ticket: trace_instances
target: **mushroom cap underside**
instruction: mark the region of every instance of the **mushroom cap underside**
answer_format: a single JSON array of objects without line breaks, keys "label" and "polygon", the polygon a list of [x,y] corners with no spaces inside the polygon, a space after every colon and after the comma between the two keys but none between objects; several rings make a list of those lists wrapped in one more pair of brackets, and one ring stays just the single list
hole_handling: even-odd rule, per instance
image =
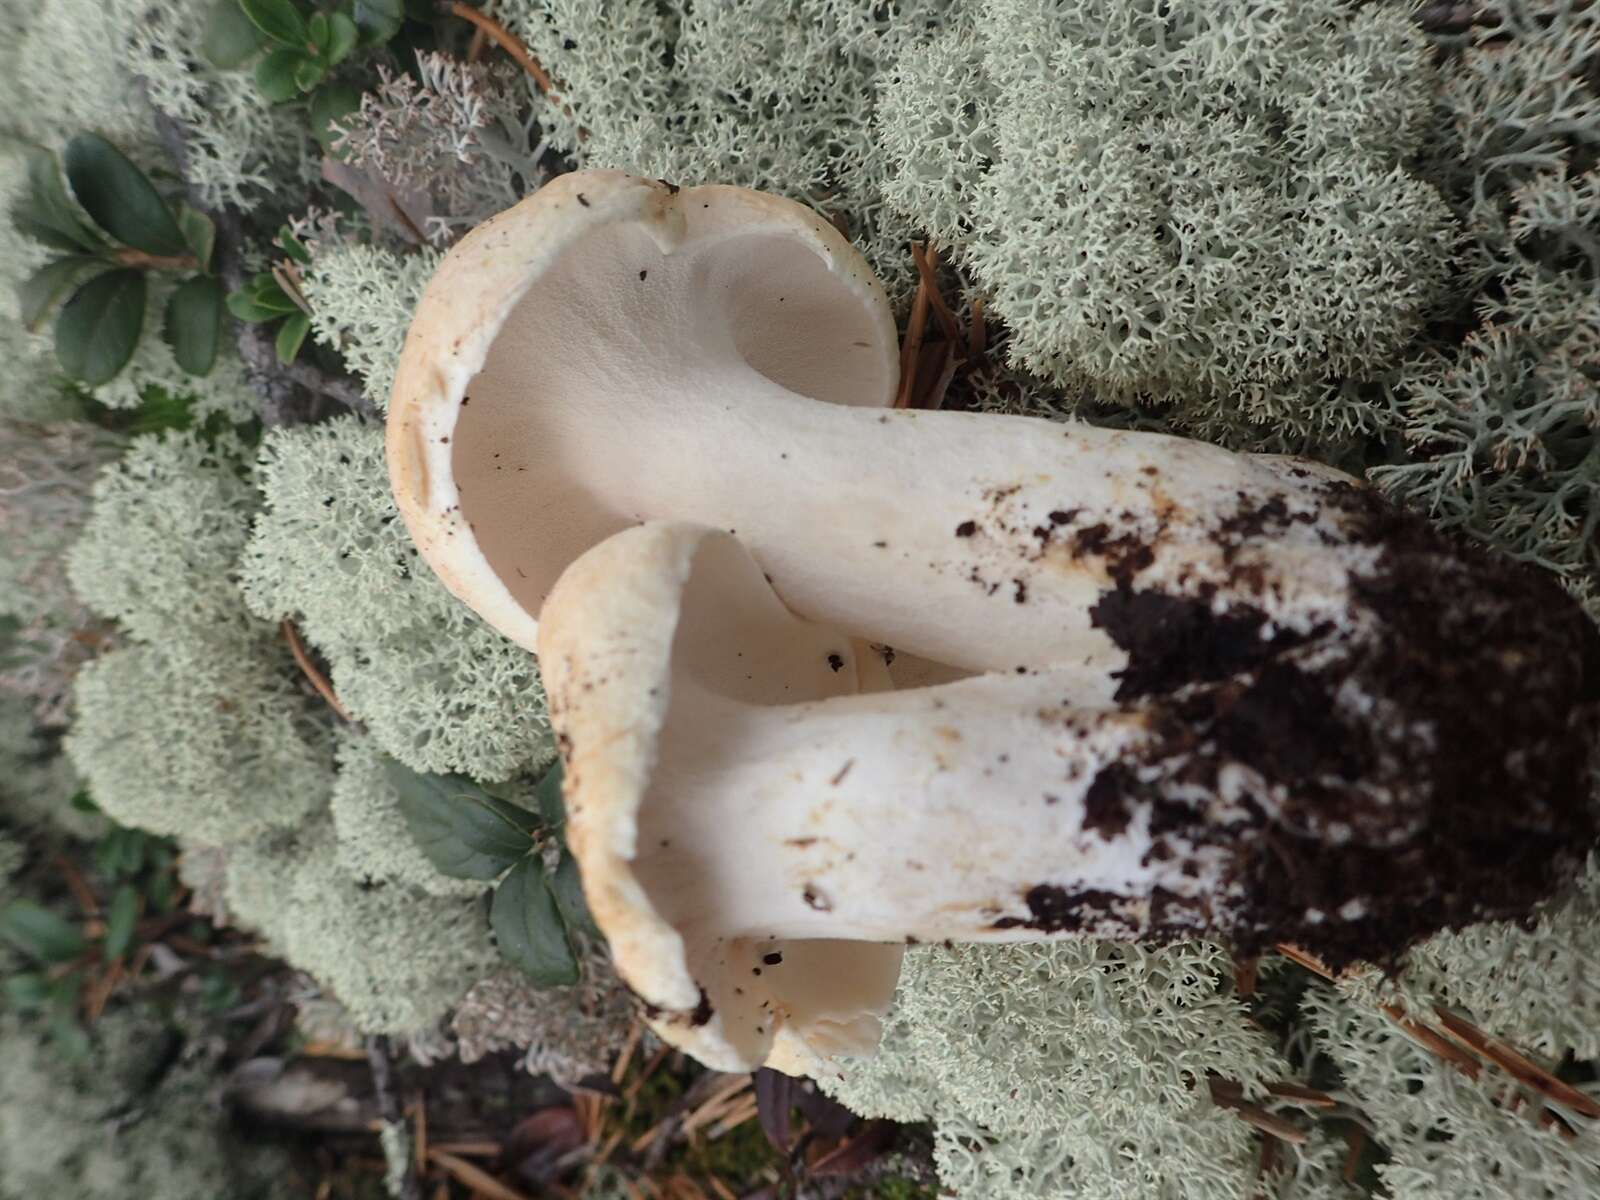
[{"label": "mushroom cap underside", "polygon": [[[586,549],[637,520],[678,514],[651,510],[626,493],[641,479],[662,497],[717,486],[717,467],[694,437],[697,405],[737,409],[742,396],[766,389],[834,403],[876,406],[892,404],[898,373],[896,329],[886,300],[864,259],[825,217],[783,198],[727,186],[677,187],[612,171],[596,170],[565,174],[466,235],[446,256],[420,301],[396,372],[386,446],[396,502],[421,553],[448,588],[519,645],[535,646],[539,608],[561,571]],[[763,430],[754,419],[738,435],[759,447]]]},{"label": "mushroom cap underside", "polygon": [[664,1038],[720,1070],[746,1070],[761,1064],[796,1073],[814,1071],[832,1054],[870,1052],[898,980],[901,946],[859,941],[782,938],[740,922],[748,874],[724,867],[715,848],[675,842],[673,812],[694,805],[695,761],[716,751],[701,740],[738,734],[706,716],[710,705],[770,707],[880,690],[885,683],[881,661],[845,635],[797,618],[782,605],[745,549],[727,533],[684,523],[656,522],[620,532],[582,556],[563,575],[546,604],[539,647],[552,719],[566,764],[567,837],[581,869],[588,906],[609,943],[619,975],[643,1000],[652,1025]]}]

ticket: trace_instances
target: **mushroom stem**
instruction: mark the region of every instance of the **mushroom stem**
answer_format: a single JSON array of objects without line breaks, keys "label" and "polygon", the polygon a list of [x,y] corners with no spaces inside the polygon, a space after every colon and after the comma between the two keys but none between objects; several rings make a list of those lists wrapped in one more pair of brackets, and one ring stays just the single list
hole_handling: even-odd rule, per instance
[{"label": "mushroom stem", "polygon": [[1096,785],[1103,769],[1153,753],[1155,710],[1080,709],[1071,700],[1076,673],[1058,669],[1023,675],[985,675],[925,690],[849,696],[775,708],[736,703],[680,681],[663,735],[651,801],[641,809],[637,875],[663,918],[704,938],[1016,941],[1080,932],[1113,936],[1212,931],[1228,922],[1220,875],[1232,856],[1226,847],[1264,823],[1260,807],[1205,796],[1178,822],[1157,813],[1156,792],[1136,802]]},{"label": "mushroom stem", "polygon": [[[629,407],[625,421],[576,420],[538,431],[541,459],[583,465],[572,491],[609,516],[604,532],[667,516],[732,531],[748,546],[789,608],[893,649],[972,671],[1074,663],[1106,700],[1122,653],[1094,620],[1095,601],[1121,584],[1249,602],[1302,629],[1324,620],[1348,622],[1347,575],[1373,558],[1371,548],[1350,546],[1324,493],[1352,486],[1287,460],[1242,456],[1187,439],[985,414],[882,409],[820,403],[790,391],[744,363],[721,362],[716,368],[663,371],[648,404]],[[475,386],[472,406],[457,427],[458,458],[504,463],[504,471],[478,475],[460,506],[494,570],[531,613],[543,603],[536,558],[548,552],[548,539],[514,535],[521,523],[511,493],[522,450],[495,421],[475,422],[477,406],[490,413],[496,394],[491,378]],[[518,378],[521,372],[502,362],[495,377]]]}]

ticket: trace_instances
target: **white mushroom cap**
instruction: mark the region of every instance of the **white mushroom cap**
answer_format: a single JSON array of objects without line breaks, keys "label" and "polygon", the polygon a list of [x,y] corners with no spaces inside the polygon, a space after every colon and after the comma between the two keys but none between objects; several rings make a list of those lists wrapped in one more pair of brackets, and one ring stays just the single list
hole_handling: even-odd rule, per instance
[{"label": "white mushroom cap", "polygon": [[[538,609],[561,571],[584,550],[639,519],[673,512],[641,512],[618,480],[643,471],[656,491],[689,499],[705,496],[718,464],[695,405],[721,405],[739,428],[740,389],[757,379],[802,397],[842,404],[889,406],[898,380],[897,335],[887,300],[866,262],[830,222],[802,205],[767,194],[722,185],[682,189],[609,169],[560,175],[523,202],[480,225],[453,247],[424,292],[398,366],[388,424],[388,458],[397,503],[423,556],[450,588],[517,644],[534,647]],[[750,418],[734,452],[768,441],[757,417]]]},{"label": "white mushroom cap", "polygon": [[[739,913],[760,907],[746,880],[720,871],[714,847],[695,848],[688,817],[674,838],[674,815],[696,802],[694,783],[679,772],[693,769],[703,738],[735,737],[736,730],[696,727],[694,698],[701,694],[740,706],[785,705],[882,689],[882,663],[846,636],[794,617],[783,607],[735,538],[702,527],[662,522],[621,532],[583,556],[566,572],[547,604],[540,645],[554,723],[566,758],[567,838],[580,865],[589,908],[608,940],[619,974],[646,1003],[656,1031],[711,1066],[734,1072],[764,1063],[794,1073],[813,1072],[828,1055],[871,1052],[898,977],[901,947],[821,938],[787,939],[744,923]],[[742,819],[749,833],[762,825],[761,796],[748,796]]]}]

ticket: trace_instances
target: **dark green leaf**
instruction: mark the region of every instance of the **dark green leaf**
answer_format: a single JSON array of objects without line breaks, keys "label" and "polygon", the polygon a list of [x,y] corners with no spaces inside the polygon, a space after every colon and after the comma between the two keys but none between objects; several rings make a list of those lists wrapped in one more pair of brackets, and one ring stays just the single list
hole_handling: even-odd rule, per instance
[{"label": "dark green leaf", "polygon": [[319,10],[313,13],[307,23],[308,40],[321,54],[327,54],[325,49],[330,39],[330,24],[328,14]]},{"label": "dark green leaf", "polygon": [[305,47],[309,39],[308,25],[300,9],[290,0],[239,0],[240,6],[247,19],[269,38],[276,42],[299,49]]},{"label": "dark green leaf", "polygon": [[87,133],[74,137],[67,145],[63,158],[67,178],[76,199],[97,225],[122,243],[153,255],[180,256],[188,250],[183,235],[172,213],[143,172],[107,140],[97,134]]},{"label": "dark green leaf", "polygon": [[60,990],[70,990],[70,997],[65,1000],[57,999],[54,1014],[49,1023],[49,1031],[56,1050],[71,1061],[85,1061],[89,1056],[91,1047],[88,1035],[77,1020],[78,998],[82,981],[80,976],[74,975],[57,982],[65,987]]},{"label": "dark green leaf", "polygon": [[42,906],[27,900],[17,900],[0,910],[0,936],[26,954],[44,963],[62,963],[76,958],[84,952],[86,945],[84,937],[74,925]]},{"label": "dark green leaf", "polygon": [[322,50],[325,61],[330,65],[337,65],[349,56],[358,41],[359,31],[352,19],[343,13],[335,12],[329,18],[329,36],[326,41],[319,41],[318,45]]},{"label": "dark green leaf", "polygon": [[239,67],[267,43],[261,29],[246,16],[239,0],[217,0],[210,10],[202,40],[202,52],[213,65],[225,69]]},{"label": "dark green leaf", "polygon": [[214,223],[208,216],[186,205],[179,205],[178,222],[187,246],[195,258],[200,271],[208,270],[214,250],[216,232]]},{"label": "dark green leaf", "polygon": [[255,76],[258,87],[270,102],[280,103],[295,99],[301,94],[296,79],[297,72],[306,59],[304,52],[297,49],[279,48],[268,54],[256,67]]},{"label": "dark green leaf", "polygon": [[388,41],[398,33],[405,19],[406,9],[404,0],[355,0],[353,11],[354,22],[359,31],[361,44],[369,46],[381,44]]},{"label": "dark green leaf", "polygon": [[302,312],[297,312],[285,319],[275,339],[275,351],[280,362],[286,365],[293,362],[297,356],[310,328],[309,317]]},{"label": "dark green leaf", "polygon": [[85,255],[72,255],[53,260],[23,282],[18,288],[19,308],[23,323],[31,330],[37,330],[57,300],[90,268],[105,266],[101,259]]},{"label": "dark green leaf", "polygon": [[393,759],[386,763],[387,780],[397,793],[400,809],[419,848],[435,867],[452,878],[491,880],[533,850],[538,821],[534,814],[488,793],[476,782],[464,776],[416,773]]},{"label": "dark green leaf", "polygon": [[70,806],[76,811],[87,814],[98,814],[100,810],[90,795],[86,790],[80,789],[71,797]]},{"label": "dark green leaf", "polygon": [[39,1010],[47,1004],[50,994],[50,988],[47,976],[34,972],[24,972],[7,976],[4,981],[4,990],[7,1007],[15,1011],[28,1012]]},{"label": "dark green leaf", "polygon": [[578,965],[570,940],[545,875],[542,862],[537,855],[529,855],[517,863],[495,891],[490,914],[491,924],[502,956],[542,987],[570,985],[578,981]]},{"label": "dark green leaf", "polygon": [[318,87],[327,77],[329,69],[327,63],[317,58],[305,56],[295,68],[294,80],[299,92],[309,93]]},{"label": "dark green leaf", "polygon": [[107,909],[106,926],[103,954],[105,961],[110,962],[124,955],[130,947],[138,916],[138,893],[131,884],[123,884],[115,892]]},{"label": "dark green leaf", "polygon": [[161,912],[169,912],[172,908],[176,893],[175,889],[174,876],[167,871],[152,876],[145,888],[145,893],[152,907]]},{"label": "dark green leaf", "polygon": [[541,778],[535,790],[535,799],[546,826],[557,832],[565,825],[565,815],[562,789],[564,774],[562,763],[557,759]]},{"label": "dark green leaf", "polygon": [[13,213],[13,221],[20,232],[54,248],[71,251],[95,251],[103,249],[103,242],[79,217],[77,208],[68,196],[55,156],[42,148],[33,148],[28,153],[29,192]]},{"label": "dark green leaf", "polygon": [[333,154],[333,144],[337,137],[331,126],[360,109],[361,93],[354,87],[348,84],[332,83],[319,88],[314,94],[310,103],[311,129],[325,153]]},{"label": "dark green leaf", "polygon": [[575,860],[569,851],[563,850],[551,882],[551,888],[561,913],[569,928],[581,930],[595,937],[601,936],[589,910],[582,890],[580,874]]},{"label": "dark green leaf", "polygon": [[263,272],[253,277],[242,289],[227,296],[226,303],[230,312],[241,320],[252,322],[272,320],[299,310],[270,273]]},{"label": "dark green leaf", "polygon": [[311,260],[309,252],[303,243],[296,237],[288,226],[284,226],[280,230],[275,240],[291,260],[299,264],[309,264]]},{"label": "dark green leaf", "polygon": [[55,327],[56,356],[68,375],[92,387],[111,380],[127,363],[136,348],[143,327],[146,298],[146,283],[143,271],[124,269],[101,274],[81,287],[62,308]]},{"label": "dark green leaf", "polygon": [[223,288],[219,279],[197,275],[171,293],[165,312],[164,333],[178,363],[189,374],[199,376],[209,373],[215,362],[219,346],[223,305]]}]

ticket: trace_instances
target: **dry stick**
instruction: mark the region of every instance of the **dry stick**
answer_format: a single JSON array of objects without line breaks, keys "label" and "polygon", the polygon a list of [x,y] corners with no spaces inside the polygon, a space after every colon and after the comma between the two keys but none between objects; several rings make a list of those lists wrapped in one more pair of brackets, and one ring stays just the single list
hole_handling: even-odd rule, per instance
[{"label": "dry stick", "polygon": [[929,309],[928,291],[925,282],[920,281],[915,294],[904,342],[902,346],[900,366],[901,374],[900,385],[894,403],[895,408],[909,408],[914,391],[920,352],[924,337]]},{"label": "dry stick", "polygon": [[465,1186],[493,1200],[529,1200],[526,1194],[507,1186],[484,1170],[454,1155],[434,1150],[429,1159]]},{"label": "dry stick", "polygon": [[919,396],[913,406],[928,410],[937,410],[941,409],[949,387],[962,361],[956,357],[956,343],[945,342],[940,369],[925,393]]},{"label": "dry stick", "polygon": [[611,1079],[614,1084],[620,1085],[625,1075],[628,1064],[642,1036],[642,1024],[636,1017],[630,1028],[625,1042],[611,1073]]},{"label": "dry stick", "polygon": [[292,622],[286,618],[281,621],[281,628],[296,663],[315,689],[336,713],[346,722],[353,722],[351,716],[338,699],[330,683],[311,660]]},{"label": "dry stick", "polygon": [[62,874],[66,885],[86,917],[97,917],[100,912],[98,902],[82,874],[74,864],[62,854],[58,853],[53,856],[52,860]]},{"label": "dry stick", "polygon": [[561,99],[554,91],[551,79],[520,39],[502,24],[480,11],[456,0],[443,6],[444,11],[472,23],[483,34],[492,39],[517,61],[531,77],[539,91],[548,99],[557,102]]},{"label": "dry stick", "polygon": [[1343,1161],[1342,1176],[1346,1182],[1353,1182],[1357,1173],[1366,1142],[1366,1132],[1358,1125],[1352,1124],[1347,1127],[1345,1135],[1349,1148]]},{"label": "dry stick", "polygon": [[1268,1093],[1282,1099],[1312,1107],[1329,1109],[1337,1107],[1338,1102],[1335,1098],[1320,1090],[1290,1082],[1266,1083]]},{"label": "dry stick", "polygon": [[140,269],[157,269],[194,270],[199,264],[193,255],[165,256],[152,254],[129,247],[124,247],[116,251],[113,257],[120,265]]},{"label": "dry stick", "polygon": [[987,350],[987,327],[985,317],[985,300],[980,297],[971,304],[967,343],[969,361],[975,364],[981,360]]},{"label": "dry stick", "polygon": [[419,1090],[411,1107],[414,1113],[415,1130],[413,1167],[419,1176],[425,1173],[427,1164],[428,1137],[426,1101],[424,1093]]},{"label": "dry stick", "polygon": [[945,301],[939,289],[936,272],[938,263],[935,245],[931,241],[925,249],[917,243],[911,243],[911,250],[914,262],[919,274],[919,283],[927,290],[934,314],[947,340],[957,346],[963,341],[957,320]]},{"label": "dry stick", "polygon": [[1564,1107],[1589,1118],[1600,1118],[1600,1103],[1562,1081],[1503,1041],[1486,1034],[1471,1023],[1441,1007],[1435,1006],[1434,1013],[1447,1032],[1499,1067],[1516,1080]]},{"label": "dry stick", "polygon": [[[391,1067],[387,1039],[380,1035],[367,1039],[367,1057],[372,1076],[379,1111],[384,1121],[392,1125],[403,1125],[404,1120],[392,1086]],[[395,1200],[421,1200],[420,1178],[408,1156]]]}]

